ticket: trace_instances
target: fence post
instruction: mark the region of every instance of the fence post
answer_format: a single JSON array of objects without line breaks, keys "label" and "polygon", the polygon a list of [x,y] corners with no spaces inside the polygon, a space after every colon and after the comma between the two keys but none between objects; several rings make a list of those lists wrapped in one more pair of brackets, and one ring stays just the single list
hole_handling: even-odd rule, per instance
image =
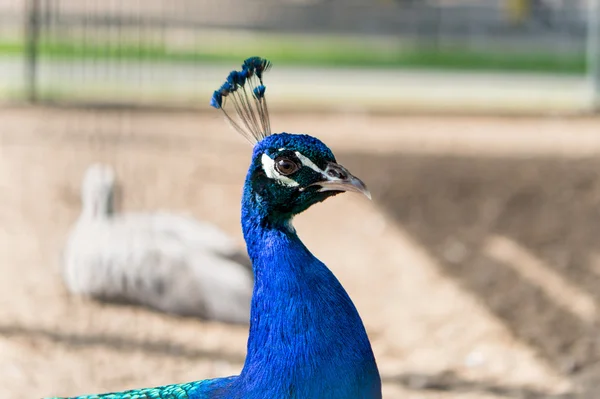
[{"label": "fence post", "polygon": [[587,56],[586,65],[587,63],[587,74],[590,90],[590,101],[591,109],[594,113],[600,111],[600,0],[593,0],[589,2],[588,19]]},{"label": "fence post", "polygon": [[26,0],[26,7],[25,40],[26,49],[25,54],[25,78],[27,98],[29,102],[34,103],[37,101],[37,82],[39,46],[40,22],[40,0]]}]

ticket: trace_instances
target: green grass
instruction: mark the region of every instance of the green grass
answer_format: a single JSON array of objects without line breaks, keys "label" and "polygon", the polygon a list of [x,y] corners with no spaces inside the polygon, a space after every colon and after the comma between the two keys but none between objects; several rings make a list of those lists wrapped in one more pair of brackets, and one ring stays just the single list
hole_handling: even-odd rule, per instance
[{"label": "green grass", "polygon": [[24,52],[24,47],[22,43],[14,41],[0,41],[0,56],[5,55],[20,55]]},{"label": "green grass", "polygon": [[[160,62],[237,62],[250,55],[260,55],[268,58],[280,65],[288,65],[330,67],[418,68],[432,68],[439,69],[560,73],[569,74],[580,74],[585,72],[585,59],[583,55],[566,58],[559,58],[552,54],[536,53],[481,53],[459,49],[451,49],[437,50],[425,47],[413,48],[401,48],[397,46],[379,45],[363,41],[324,39],[323,40],[299,40],[263,39],[246,41],[236,46],[240,41],[213,41],[198,48],[175,50],[149,44],[130,44],[124,43],[117,45],[83,44],[66,41],[42,42],[39,49],[41,57],[60,59],[115,59]],[[22,55],[25,49],[21,42],[0,42],[0,55]]]}]

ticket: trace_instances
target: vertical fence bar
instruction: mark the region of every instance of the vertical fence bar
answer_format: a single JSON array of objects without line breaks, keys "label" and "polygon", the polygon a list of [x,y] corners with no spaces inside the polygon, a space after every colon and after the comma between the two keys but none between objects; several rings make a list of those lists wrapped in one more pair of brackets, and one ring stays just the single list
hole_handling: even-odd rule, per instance
[{"label": "vertical fence bar", "polygon": [[600,0],[591,0],[589,3],[588,17],[587,54],[587,73],[591,95],[590,103],[592,111],[596,112],[600,111]]},{"label": "vertical fence bar", "polygon": [[37,90],[37,81],[39,48],[40,24],[40,4],[41,0],[26,0],[26,9],[25,38],[26,42],[25,61],[25,77],[27,98],[29,102],[34,103],[38,101]]}]

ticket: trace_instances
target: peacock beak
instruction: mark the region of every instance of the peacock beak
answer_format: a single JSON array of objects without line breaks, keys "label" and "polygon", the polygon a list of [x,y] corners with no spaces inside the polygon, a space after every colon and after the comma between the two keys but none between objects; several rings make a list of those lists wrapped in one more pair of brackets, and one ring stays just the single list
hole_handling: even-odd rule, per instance
[{"label": "peacock beak", "polygon": [[365,184],[358,178],[353,175],[344,167],[336,163],[329,163],[326,168],[324,174],[325,180],[324,180],[311,184],[320,186],[319,192],[330,191],[348,191],[361,193],[371,200],[371,194]]}]

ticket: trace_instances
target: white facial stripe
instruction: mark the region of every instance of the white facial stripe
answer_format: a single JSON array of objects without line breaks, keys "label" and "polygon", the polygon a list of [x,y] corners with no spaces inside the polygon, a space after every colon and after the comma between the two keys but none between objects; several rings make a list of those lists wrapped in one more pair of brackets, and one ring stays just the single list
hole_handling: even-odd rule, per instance
[{"label": "white facial stripe", "polygon": [[322,170],[307,157],[300,153],[300,152],[296,151],[295,153],[296,155],[303,165],[311,169],[320,174],[325,175],[325,171]]},{"label": "white facial stripe", "polygon": [[282,175],[276,171],[274,161],[271,157],[264,153],[261,158],[262,167],[266,175],[270,178],[275,180],[281,184],[285,186],[292,187],[298,186],[300,184],[292,179],[288,177]]}]

